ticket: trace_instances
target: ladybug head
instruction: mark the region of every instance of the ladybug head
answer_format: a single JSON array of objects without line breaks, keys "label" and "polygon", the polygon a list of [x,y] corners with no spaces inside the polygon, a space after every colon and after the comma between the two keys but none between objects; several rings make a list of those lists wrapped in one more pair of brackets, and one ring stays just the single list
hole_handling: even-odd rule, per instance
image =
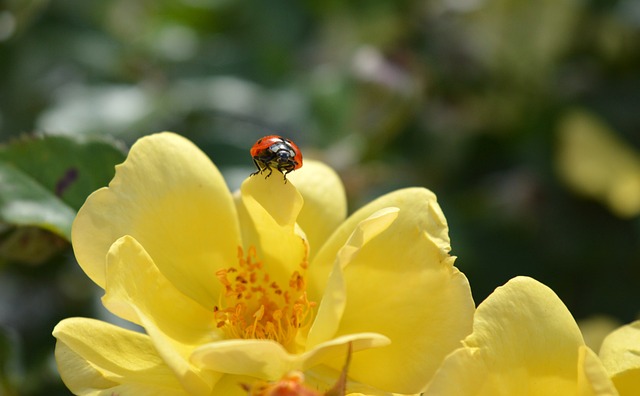
[{"label": "ladybug head", "polygon": [[292,153],[288,150],[280,149],[282,150],[278,150],[276,154],[279,160],[285,160],[285,161],[293,157]]}]

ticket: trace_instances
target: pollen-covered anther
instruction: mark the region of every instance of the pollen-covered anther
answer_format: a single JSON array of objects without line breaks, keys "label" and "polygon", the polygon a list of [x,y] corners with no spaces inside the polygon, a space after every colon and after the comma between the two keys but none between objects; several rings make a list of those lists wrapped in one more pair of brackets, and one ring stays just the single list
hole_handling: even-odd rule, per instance
[{"label": "pollen-covered anther", "polygon": [[229,338],[258,339],[268,339],[276,341],[286,347],[291,346],[299,329],[307,324],[312,310],[316,304],[307,299],[304,271],[307,265],[306,258],[300,265],[302,272],[298,271],[293,272],[284,288],[268,274],[262,262],[258,260],[255,247],[250,246],[245,257],[242,247],[238,249],[238,262],[237,266],[217,271],[216,276],[225,289],[219,303],[214,309],[217,327],[223,329]]}]

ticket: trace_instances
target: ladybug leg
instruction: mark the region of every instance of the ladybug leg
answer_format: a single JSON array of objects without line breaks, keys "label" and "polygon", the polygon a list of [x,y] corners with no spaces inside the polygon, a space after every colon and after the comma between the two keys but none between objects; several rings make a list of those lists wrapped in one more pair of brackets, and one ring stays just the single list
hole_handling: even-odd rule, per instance
[{"label": "ladybug leg", "polygon": [[258,170],[250,174],[250,176],[253,176],[259,174],[257,173],[262,173],[262,172],[264,169],[260,167],[260,166],[256,160],[254,159],[253,161],[257,169]]},{"label": "ladybug leg", "polygon": [[283,175],[283,179],[286,185],[287,181],[287,174],[293,171],[293,166],[290,165],[292,164],[278,164],[278,169]]},{"label": "ladybug leg", "polygon": [[273,169],[269,166],[268,165],[262,170],[264,170],[268,169],[269,171],[269,172],[265,177],[266,180],[273,172]]}]

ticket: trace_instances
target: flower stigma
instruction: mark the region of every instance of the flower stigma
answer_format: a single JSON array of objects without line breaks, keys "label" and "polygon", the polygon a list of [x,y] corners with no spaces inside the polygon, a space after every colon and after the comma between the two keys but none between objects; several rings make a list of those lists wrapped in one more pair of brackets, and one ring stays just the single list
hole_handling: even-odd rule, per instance
[{"label": "flower stigma", "polygon": [[295,352],[295,341],[299,330],[309,324],[310,315],[316,303],[307,299],[304,273],[308,265],[306,257],[300,265],[300,270],[294,270],[285,287],[272,280],[263,262],[258,260],[255,246],[250,246],[245,256],[243,248],[238,246],[238,265],[219,270],[215,275],[224,288],[219,304],[214,307],[214,314],[218,327],[224,331],[228,339],[264,339],[278,342],[291,352]]}]

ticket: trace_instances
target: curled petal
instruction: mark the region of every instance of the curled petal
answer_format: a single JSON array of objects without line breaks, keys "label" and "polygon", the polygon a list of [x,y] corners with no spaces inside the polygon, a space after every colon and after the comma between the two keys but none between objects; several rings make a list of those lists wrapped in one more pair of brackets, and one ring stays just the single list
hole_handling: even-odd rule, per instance
[{"label": "curled petal", "polygon": [[259,174],[245,180],[241,187],[241,194],[237,202],[242,232],[242,237],[245,249],[255,246],[258,260],[268,264],[269,275],[281,284],[287,284],[293,270],[300,270],[302,265],[306,268],[308,253],[308,245],[304,236],[296,225],[296,219],[303,205],[302,197],[293,185],[283,181],[280,174],[276,172],[271,177],[267,178]]},{"label": "curled petal", "polygon": [[[384,335],[391,340],[391,344],[383,348],[368,350],[353,356],[350,372],[351,378],[384,390],[402,393],[418,393],[424,388],[444,357],[460,345],[460,340],[471,332],[474,305],[466,277],[453,266],[454,259],[448,255],[449,249],[448,228],[434,195],[426,189],[415,188],[402,190],[386,195],[366,206],[351,217],[339,228],[310,266],[310,276],[318,290],[330,290],[323,278],[328,257],[344,257],[343,274],[346,289],[344,310],[334,336],[370,331]],[[349,236],[346,231],[353,231],[362,220],[382,208],[397,208],[397,218],[369,239],[364,239],[356,254],[346,256],[343,248]]]},{"label": "curled petal", "polygon": [[212,343],[202,346],[195,350],[191,357],[191,361],[195,364],[214,371],[232,374],[241,375],[268,380],[277,380],[284,374],[294,369],[295,363],[295,357],[289,354],[280,343],[269,340],[251,340],[233,339]]},{"label": "curled petal", "polygon": [[309,275],[314,279],[311,285],[317,294],[321,295],[338,251],[343,247],[358,224],[379,210],[395,206],[406,214],[402,216],[412,222],[413,231],[424,232],[426,238],[431,242],[428,254],[439,261],[447,257],[450,250],[450,242],[448,234],[448,225],[433,193],[423,188],[409,188],[390,193],[375,200],[358,210],[339,226],[322,247],[312,262]]},{"label": "curled petal", "polygon": [[363,333],[337,338],[317,346],[312,350],[300,355],[289,354],[280,343],[268,340],[230,340],[211,343],[196,349],[191,357],[191,362],[214,371],[258,378],[271,381],[277,380],[289,372],[296,370],[302,371],[332,360],[338,360],[343,362],[350,344],[354,353],[366,349],[386,345],[390,342],[386,337],[372,333]]},{"label": "curled petal", "polygon": [[345,220],[347,212],[347,201],[344,187],[339,177],[334,170],[321,162],[310,160],[305,160],[305,166],[287,176],[288,178],[304,198],[304,205],[297,218],[298,223],[304,231],[311,247],[310,256],[310,261],[316,252],[325,242],[336,228]]},{"label": "curled petal", "polygon": [[578,390],[576,394],[582,396],[618,396],[618,392],[608,375],[601,361],[598,357],[591,349],[586,346],[579,347],[578,370]]},{"label": "curled petal", "polygon": [[338,337],[320,344],[311,350],[302,355],[300,359],[303,362],[302,369],[307,369],[329,361],[337,361],[341,367],[348,353],[356,354],[358,352],[387,346],[392,342],[386,336],[375,333],[356,333]]},{"label": "curled petal", "polygon": [[310,349],[316,345],[332,338],[336,333],[346,305],[346,286],[343,271],[345,266],[355,257],[362,246],[388,228],[398,216],[398,208],[385,208],[373,214],[358,225],[345,245],[339,251],[327,284],[315,319],[307,338],[307,349]]},{"label": "curled petal", "polygon": [[159,354],[173,370],[185,388],[193,394],[209,394],[214,379],[211,373],[202,372],[188,362],[188,357],[195,346],[221,337],[215,326],[214,314],[177,290],[159,271],[147,253],[133,237],[125,236],[114,243],[107,257],[107,270],[106,293],[103,299],[104,305],[115,314],[143,326],[149,335]]},{"label": "curled petal", "polygon": [[[148,336],[92,319],[78,318],[72,318],[61,321],[54,329],[53,334],[57,341],[55,354],[59,372],[65,384],[75,394],[96,394],[102,390],[112,390],[118,387],[130,390],[132,389],[146,390],[147,394],[161,390],[167,394],[185,394],[178,380],[156,351]],[[131,392],[122,394],[136,394]]]},{"label": "curled petal", "polygon": [[636,321],[628,325],[623,326],[613,332],[605,338],[600,350],[600,357],[604,366],[611,377],[620,394],[624,396],[640,394],[640,321]]}]

